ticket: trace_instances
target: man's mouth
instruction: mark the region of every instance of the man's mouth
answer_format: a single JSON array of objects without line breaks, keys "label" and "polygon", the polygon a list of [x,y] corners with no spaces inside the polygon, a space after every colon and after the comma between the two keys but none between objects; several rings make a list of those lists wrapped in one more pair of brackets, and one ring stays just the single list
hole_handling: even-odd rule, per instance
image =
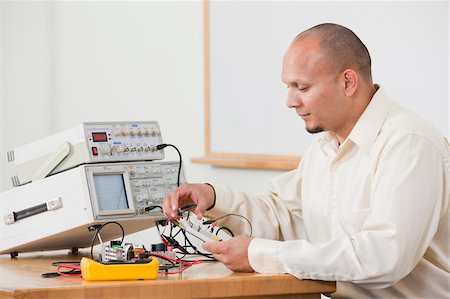
[{"label": "man's mouth", "polygon": [[310,115],[310,113],[298,113],[298,115],[302,118],[304,118]]}]

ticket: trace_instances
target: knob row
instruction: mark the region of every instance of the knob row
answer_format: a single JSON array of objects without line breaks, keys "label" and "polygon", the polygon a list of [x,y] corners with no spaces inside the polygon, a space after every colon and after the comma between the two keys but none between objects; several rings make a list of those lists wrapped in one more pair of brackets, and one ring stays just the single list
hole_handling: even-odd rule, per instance
[{"label": "knob row", "polygon": [[114,136],[160,136],[161,134],[160,130],[157,128],[135,128],[129,129],[127,128],[123,130],[118,129],[113,132]]}]

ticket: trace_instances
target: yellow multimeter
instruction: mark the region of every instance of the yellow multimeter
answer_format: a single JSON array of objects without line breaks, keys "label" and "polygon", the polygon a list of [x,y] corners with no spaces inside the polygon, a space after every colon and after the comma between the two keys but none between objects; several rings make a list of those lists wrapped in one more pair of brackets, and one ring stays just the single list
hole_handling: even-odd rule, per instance
[{"label": "yellow multimeter", "polygon": [[89,258],[83,257],[80,263],[82,277],[87,281],[110,280],[151,280],[157,278],[159,269],[159,261],[155,258],[151,258],[147,260],[134,260],[122,262],[112,261],[101,263],[93,260]]}]

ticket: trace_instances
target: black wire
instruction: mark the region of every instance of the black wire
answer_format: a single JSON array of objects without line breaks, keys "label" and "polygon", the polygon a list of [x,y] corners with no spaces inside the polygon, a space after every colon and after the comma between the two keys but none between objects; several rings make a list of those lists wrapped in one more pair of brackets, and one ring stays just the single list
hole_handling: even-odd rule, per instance
[{"label": "black wire", "polygon": [[[156,150],[161,150],[167,147],[172,147],[177,151],[179,158],[179,164],[177,178],[177,187],[181,186],[180,185],[180,183],[182,164],[182,157],[181,153],[178,148],[174,145],[165,143],[155,146]],[[163,210],[161,206],[156,205],[152,205],[145,208],[146,213],[147,212],[152,210],[156,208],[161,208],[159,209]]]},{"label": "black wire", "polygon": [[186,234],[186,231],[182,229],[182,232],[185,238],[185,242],[186,240],[192,249],[193,247],[194,252],[192,253],[188,253],[191,255],[200,255],[211,259],[215,259],[212,256],[212,254],[204,253],[198,250],[196,246],[193,245],[189,239]]},{"label": "black wire", "polygon": [[145,207],[144,211],[145,210],[147,212],[152,210],[156,208],[162,209],[161,210],[162,212],[163,208],[161,206],[157,205],[152,205],[150,206]]},{"label": "black wire", "polygon": [[[160,222],[156,222],[157,228],[158,231],[160,236],[163,241],[167,242],[167,244],[179,250],[184,253],[187,253],[186,249],[178,243],[178,241],[171,236],[167,236],[161,233],[159,227],[157,226],[162,224]],[[175,233],[178,234],[179,232]],[[169,224],[172,225],[172,223]]]},{"label": "black wire", "polygon": [[49,278],[61,276],[61,274],[76,275],[81,274],[81,270],[78,270],[72,269],[68,271],[60,271],[60,273],[56,272],[49,272],[41,274],[41,277],[45,278]]},{"label": "black wire", "polygon": [[[185,230],[181,228],[180,229],[185,239],[185,243],[186,241],[194,251],[194,253],[189,253],[192,254],[197,254],[210,258],[212,258],[212,255],[207,253],[204,253],[198,250],[196,246],[194,246],[188,237]],[[187,217],[192,213],[190,212],[188,212],[188,216]]]},{"label": "black wire", "polygon": [[93,249],[97,235],[99,235],[101,229],[107,225],[110,224],[114,224],[118,225],[121,229],[122,233],[122,237],[121,242],[122,244],[125,236],[124,227],[119,223],[115,221],[109,221],[111,222],[107,222],[98,227],[95,227],[96,232],[92,240],[90,253],[91,255],[91,259],[95,260],[94,259],[93,254]]},{"label": "black wire", "polygon": [[180,230],[177,230],[179,231],[175,233],[172,237],[173,238],[174,238],[181,232],[181,228]]},{"label": "black wire", "polygon": [[80,265],[80,262],[70,261],[60,261],[56,262],[52,262],[51,265],[57,267],[61,266],[62,265],[66,265],[68,264],[78,266]]},{"label": "black wire", "polygon": [[216,232],[217,237],[220,230],[222,230],[228,231],[230,233],[231,237],[235,237],[234,236],[233,232],[228,228],[226,227],[220,227]]},{"label": "black wire", "polygon": [[[226,217],[233,216],[241,217],[242,218],[246,220],[249,225],[250,229],[250,233],[249,236],[252,237],[252,225],[248,218],[247,218],[244,216],[239,214],[229,213],[231,214],[227,214],[218,218],[214,219],[207,220],[203,222],[204,225],[211,224]],[[228,228],[227,230],[230,232],[231,232]]]},{"label": "black wire", "polygon": [[[196,246],[194,246],[186,234],[185,230],[174,224],[170,222],[171,228],[173,231],[173,228],[177,228],[179,230],[173,235],[167,236],[161,233],[159,228],[158,226],[162,224],[158,222],[156,222],[158,232],[159,232],[161,238],[165,240],[171,246],[175,249],[179,250],[179,254],[180,252],[184,256],[177,258],[184,261],[184,257],[188,255],[200,255],[209,259],[210,260],[215,260],[212,256],[212,254],[204,253],[198,250]],[[184,246],[174,239],[174,237],[178,235],[181,231],[182,235],[183,233],[185,245]],[[192,248],[193,252],[188,251],[188,248]]]},{"label": "black wire", "polygon": [[[71,269],[67,271],[66,271],[54,272],[49,272],[41,274],[42,277],[45,278],[49,278],[56,277],[60,276],[60,273],[73,275],[77,274],[81,274],[81,270]],[[60,261],[58,262],[52,262],[52,266],[58,267],[62,265],[71,264],[69,265],[79,266],[80,264],[80,262],[68,261]]]},{"label": "black wire", "polygon": [[159,228],[159,225],[161,221],[159,220],[157,221],[155,221],[155,225],[158,232],[158,236],[159,234],[161,237],[162,234]]},{"label": "black wire", "polygon": [[177,151],[179,158],[179,164],[177,180],[177,187],[181,186],[180,185],[180,180],[182,165],[182,156],[178,148],[175,146],[171,144],[160,144],[156,146],[156,149],[159,150],[163,149],[166,147],[172,147]]},{"label": "black wire", "polygon": [[147,252],[146,250],[146,252],[139,254],[139,258],[142,259],[147,258],[150,256],[152,256],[156,258],[162,259],[170,263],[170,265],[159,265],[159,270],[167,270],[173,267],[176,267],[178,264],[162,254],[156,254],[152,252]]}]

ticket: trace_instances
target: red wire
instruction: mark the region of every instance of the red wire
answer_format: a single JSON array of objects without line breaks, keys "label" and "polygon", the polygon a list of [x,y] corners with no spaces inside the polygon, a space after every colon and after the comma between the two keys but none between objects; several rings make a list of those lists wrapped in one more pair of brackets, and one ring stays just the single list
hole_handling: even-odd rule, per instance
[{"label": "red wire", "polygon": [[182,264],[185,266],[183,268],[177,271],[161,271],[158,273],[163,274],[178,274],[182,272],[188,268],[196,264],[198,264],[202,262],[202,260],[196,260],[192,262],[188,262],[177,259],[173,259],[163,255],[151,253],[153,254],[150,255],[171,261],[177,263]]},{"label": "red wire", "polygon": [[77,265],[69,264],[61,264],[57,269],[57,273],[61,276],[67,276],[71,277],[76,276],[81,277],[81,274],[75,274],[65,273],[60,271],[61,267],[63,269],[68,269],[81,271],[81,266]]}]

